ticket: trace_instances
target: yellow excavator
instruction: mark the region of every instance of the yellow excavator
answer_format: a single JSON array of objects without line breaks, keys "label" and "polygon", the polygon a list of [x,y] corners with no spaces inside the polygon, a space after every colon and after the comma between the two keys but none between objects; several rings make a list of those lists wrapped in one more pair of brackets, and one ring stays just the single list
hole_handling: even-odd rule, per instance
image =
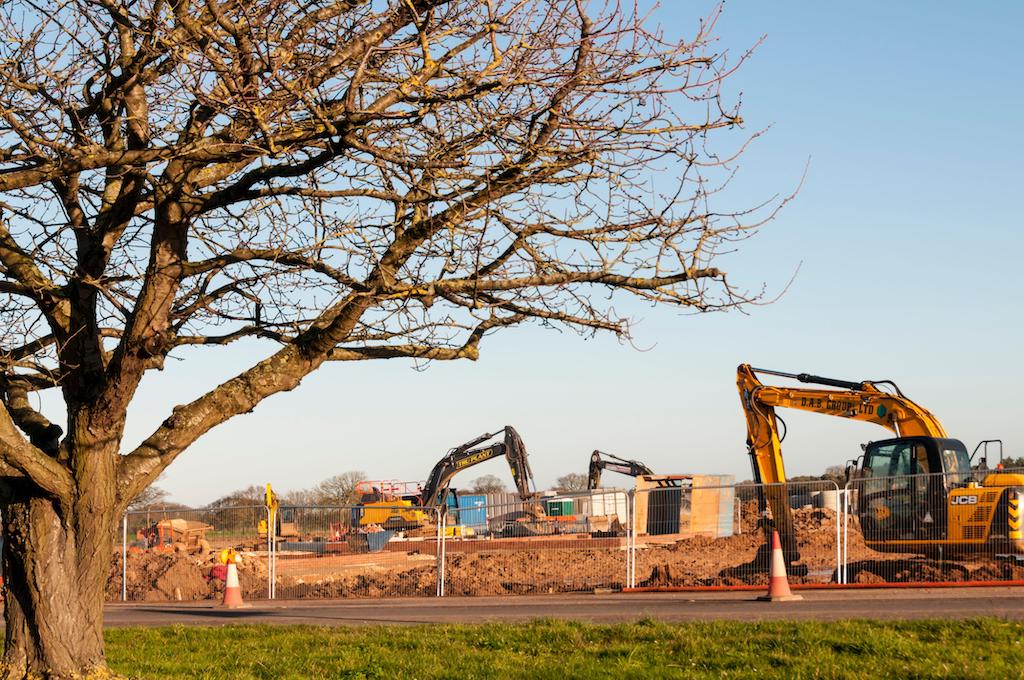
[{"label": "yellow excavator", "polygon": [[[897,437],[868,443],[859,457],[846,468],[858,493],[857,514],[867,547],[877,551],[914,554],[936,557],[970,554],[1023,554],[1021,512],[1024,507],[1024,473],[972,469],[972,456],[960,440],[949,438],[942,424],[931,412],[907,398],[891,380],[849,381],[756,368],[743,364],[737,368],[737,385],[747,421],[747,444],[756,481],[773,486],[765,487],[765,498],[775,528],[779,531],[787,563],[799,561],[787,491],[781,444],[785,430],[780,431],[776,408],[789,408],[877,424],[894,432]],[[763,385],[757,374],[772,375],[818,386],[805,388]]]}]

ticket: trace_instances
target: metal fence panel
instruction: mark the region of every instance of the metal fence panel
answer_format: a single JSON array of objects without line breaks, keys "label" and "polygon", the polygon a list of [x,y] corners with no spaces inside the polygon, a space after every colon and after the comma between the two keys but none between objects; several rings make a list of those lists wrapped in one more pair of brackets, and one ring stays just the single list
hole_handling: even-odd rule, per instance
[{"label": "metal fence panel", "polygon": [[189,601],[221,598],[223,594],[225,574],[218,567],[217,553],[224,548],[238,549],[244,559],[238,570],[244,598],[259,599],[268,597],[268,553],[259,549],[257,531],[266,510],[260,506],[209,509],[128,512],[123,518],[118,532],[122,538],[113,558],[107,588],[107,600],[152,601]]},{"label": "metal fence panel", "polygon": [[433,596],[437,594],[438,533],[436,513],[421,507],[377,504],[372,507],[350,506],[280,508],[280,538],[274,543],[274,597],[279,598],[311,598]]},{"label": "metal fence panel", "polygon": [[541,517],[516,497],[475,497],[463,507],[440,516],[433,510],[405,505],[282,507],[273,518],[263,506],[127,513],[115,531],[121,536],[111,569],[106,598],[140,601],[211,600],[223,597],[223,574],[217,559],[219,550],[230,547],[243,553],[239,575],[245,599],[489,595],[593,591],[626,587],[725,586],[767,584],[771,526],[791,524],[790,582],[795,583],[907,583],[1024,580],[1024,470],[997,470],[945,475],[858,478],[841,490],[831,481],[805,481],[774,485],[714,485],[575,493],[542,499]]},{"label": "metal fence panel", "polygon": [[[621,589],[628,581],[628,497],[625,491],[603,491],[596,505],[591,494],[569,494],[542,499],[545,510],[543,518],[531,513],[518,499],[511,503],[487,506],[488,524],[486,530],[469,537],[456,530],[444,540],[443,580],[442,591],[447,596],[469,596],[593,591],[603,589]],[[607,514],[595,515],[595,505]],[[581,508],[590,514],[580,513]]]},{"label": "metal fence panel", "polygon": [[827,583],[837,580],[840,551],[838,488],[832,481],[816,480],[775,485],[744,484],[720,486],[697,484],[692,487],[671,487],[638,490],[635,494],[633,520],[635,524],[633,580],[636,587],[693,587],[768,584],[770,534],[766,533],[774,523],[772,499],[776,499],[791,519],[796,548],[789,569],[790,582]]},{"label": "metal fence panel", "polygon": [[976,470],[952,474],[929,474],[882,477],[863,476],[845,485],[849,508],[846,519],[845,581],[851,583],[920,583],[1024,580],[1024,541],[1021,537],[1021,512],[1024,507],[1024,470]]}]

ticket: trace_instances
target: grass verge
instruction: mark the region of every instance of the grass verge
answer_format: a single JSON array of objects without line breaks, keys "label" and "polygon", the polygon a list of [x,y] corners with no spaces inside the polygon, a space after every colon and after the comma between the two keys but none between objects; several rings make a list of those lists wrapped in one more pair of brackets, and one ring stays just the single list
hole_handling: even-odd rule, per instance
[{"label": "grass verge", "polygon": [[106,631],[108,661],[114,671],[140,678],[400,678],[404,680],[514,678],[777,678],[782,679],[880,677],[923,678],[1024,678],[1024,624],[988,618],[964,621],[747,623],[727,622],[672,624],[644,621],[632,624],[598,625],[556,621],[539,621],[522,625],[450,625],[340,628],[289,626],[172,627],[148,629],[114,629]]}]

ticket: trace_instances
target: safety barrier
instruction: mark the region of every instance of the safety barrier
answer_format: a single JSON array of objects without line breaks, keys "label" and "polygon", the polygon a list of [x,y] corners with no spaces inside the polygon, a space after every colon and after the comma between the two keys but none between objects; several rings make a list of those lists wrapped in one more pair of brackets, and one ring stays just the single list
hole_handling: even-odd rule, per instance
[{"label": "safety barrier", "polygon": [[626,585],[628,568],[629,495],[622,489],[546,497],[534,503],[487,504],[448,513],[444,519],[449,529],[443,542],[441,594],[455,596],[525,594],[621,589]]},{"label": "safety barrier", "polygon": [[636,491],[633,504],[630,586],[641,588],[678,588],[723,587],[767,584],[770,559],[770,527],[778,526],[783,537],[791,578],[795,583],[828,583],[838,574],[840,554],[840,517],[839,488],[833,481],[819,480],[772,485],[739,484],[725,485],[687,484],[685,479],[665,481],[677,485]]},{"label": "safety barrier", "polygon": [[990,582],[1024,580],[1024,542],[1021,535],[1021,510],[1024,504],[1024,470],[968,470],[957,473],[888,476],[862,476],[847,483],[844,494],[847,508],[844,530],[844,557],[839,582],[853,584],[888,584]]},{"label": "safety barrier", "polygon": [[244,548],[245,559],[239,570],[240,582],[245,599],[269,598],[269,556],[266,546],[258,546],[257,533],[260,522],[266,522],[267,510],[261,506],[218,508],[152,510],[126,513],[120,525],[120,549],[114,557],[107,589],[107,600],[198,600],[218,598],[223,595],[223,576],[218,568],[217,551],[226,548]]},{"label": "safety barrier", "polygon": [[326,507],[282,507],[275,518],[277,529],[272,549],[273,598],[387,597],[435,595],[439,546],[436,517],[426,508],[403,505],[376,504],[372,507],[348,506]]},{"label": "safety barrier", "polygon": [[974,471],[954,475],[911,475],[857,478],[840,487],[830,480],[812,480],[773,485],[688,483],[685,478],[633,491],[611,489],[548,497],[529,504],[508,496],[465,497],[444,512],[406,505],[282,507],[274,515],[262,506],[128,513],[119,527],[121,545],[112,567],[107,596],[111,600],[195,600],[220,598],[224,588],[216,551],[228,547],[241,551],[240,581],[245,599],[492,595],[639,589],[726,588],[767,584],[771,527],[779,527],[791,584],[909,584],[1024,581],[1022,522],[1024,491],[1019,471]]}]

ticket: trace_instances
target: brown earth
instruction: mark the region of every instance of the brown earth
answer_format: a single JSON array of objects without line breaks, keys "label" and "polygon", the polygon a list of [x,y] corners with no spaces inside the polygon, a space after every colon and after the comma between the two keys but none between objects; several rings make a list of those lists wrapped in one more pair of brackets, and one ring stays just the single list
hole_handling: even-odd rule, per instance
[{"label": "brown earth", "polygon": [[[181,552],[129,552],[127,562],[127,599],[131,601],[187,601],[222,598],[224,590],[224,581],[218,578],[211,578],[211,571],[217,564],[217,551],[210,551],[201,555],[191,555]],[[267,597],[267,571],[266,556],[261,559],[243,557],[243,563],[238,567],[239,581],[245,599]],[[116,554],[112,562],[106,592],[106,600],[111,601],[120,600],[122,591],[122,555]]]},{"label": "brown earth", "polygon": [[[487,549],[469,553],[449,552],[446,562],[445,591],[451,595],[490,595],[587,591],[598,589],[620,589],[625,585],[627,554],[624,547],[572,548],[573,539],[566,539],[564,547],[531,549],[528,542],[495,539]],[[434,595],[437,575],[433,555],[399,552],[336,556],[292,556],[278,559],[276,593],[279,598],[314,598]],[[756,529],[756,512],[745,512],[740,534],[725,538],[695,536],[664,543],[666,537],[637,537],[636,580],[639,586],[720,586],[767,583],[767,573],[751,566],[764,542],[763,532]],[[1001,562],[980,560],[940,564],[906,555],[883,555],[867,548],[854,521],[848,529],[849,577],[853,583],[1024,579],[1024,567]],[[215,599],[223,595],[223,581],[208,578],[215,561],[215,553],[198,556],[147,553],[128,555],[128,599],[133,600]],[[793,512],[799,550],[806,575],[790,574],[791,583],[833,581],[836,562],[836,516],[831,510],[801,509]],[[244,558],[239,574],[244,598],[266,598],[267,558]],[[121,599],[120,554],[112,566],[107,595],[110,600]]]}]

